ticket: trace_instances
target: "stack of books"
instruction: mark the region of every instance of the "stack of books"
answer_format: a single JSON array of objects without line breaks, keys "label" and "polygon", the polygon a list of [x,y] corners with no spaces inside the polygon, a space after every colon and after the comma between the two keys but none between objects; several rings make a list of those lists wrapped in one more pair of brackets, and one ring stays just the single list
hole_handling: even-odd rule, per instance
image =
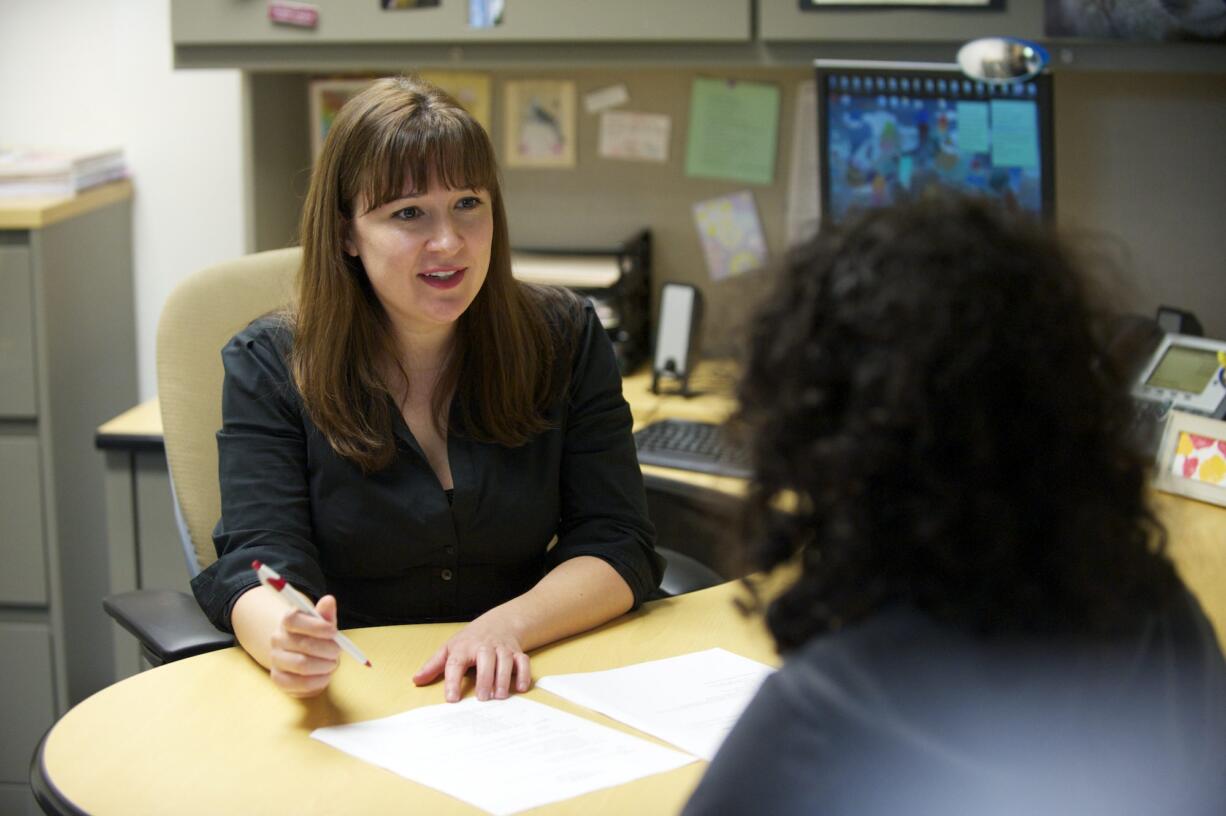
[{"label": "stack of books", "polygon": [[121,149],[77,150],[38,148],[0,148],[0,198],[71,196],[88,188],[127,177],[127,170]]}]

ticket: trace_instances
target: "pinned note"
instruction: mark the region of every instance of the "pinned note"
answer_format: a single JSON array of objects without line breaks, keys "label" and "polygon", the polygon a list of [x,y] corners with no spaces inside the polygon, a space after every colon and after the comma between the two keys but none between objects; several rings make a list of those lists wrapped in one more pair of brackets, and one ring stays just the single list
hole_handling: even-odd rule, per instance
[{"label": "pinned note", "polygon": [[667,161],[672,118],[666,115],[620,111],[610,111],[601,114],[598,144],[598,152],[601,157],[606,158],[663,162]]},{"label": "pinned note", "polygon": [[698,78],[692,86],[686,161],[686,175],[768,185],[772,183],[774,175],[780,105],[780,92],[777,86],[764,83]]}]

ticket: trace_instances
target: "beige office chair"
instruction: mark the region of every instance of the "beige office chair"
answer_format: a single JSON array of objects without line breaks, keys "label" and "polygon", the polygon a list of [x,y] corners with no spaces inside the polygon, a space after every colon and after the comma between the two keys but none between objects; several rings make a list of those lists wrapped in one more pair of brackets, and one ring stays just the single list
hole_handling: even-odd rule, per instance
[{"label": "beige office chair", "polygon": [[[193,274],[172,292],[160,318],[157,340],[158,392],[174,502],[188,571],[193,576],[216,559],[211,533],[221,513],[216,432],[221,426],[221,392],[224,375],[220,352],[227,341],[254,318],[288,304],[301,255],[299,248],[264,252],[229,261]],[[728,556],[727,539],[738,529],[734,519],[740,500],[711,490],[666,479],[647,478],[648,508],[666,546],[657,547],[668,563],[662,585],[655,598],[674,595],[714,585],[742,573]],[[103,599],[105,611],[141,642],[143,656],[152,666],[233,644],[233,638],[212,626],[191,596],[178,591],[149,589],[116,594]]]},{"label": "beige office chair", "polygon": [[[252,320],[290,302],[294,280],[302,255],[299,248],[263,252],[224,262],[191,275],[172,292],[163,309],[158,328],[156,353],[159,400],[175,509],[188,570],[192,577],[216,558],[211,532],[221,513],[216,432],[221,426],[221,393],[224,374],[220,352],[229,339]],[[138,590],[104,598],[105,610],[140,640],[145,658],[154,665],[229,645],[233,638],[213,628],[190,595],[170,590]]]}]

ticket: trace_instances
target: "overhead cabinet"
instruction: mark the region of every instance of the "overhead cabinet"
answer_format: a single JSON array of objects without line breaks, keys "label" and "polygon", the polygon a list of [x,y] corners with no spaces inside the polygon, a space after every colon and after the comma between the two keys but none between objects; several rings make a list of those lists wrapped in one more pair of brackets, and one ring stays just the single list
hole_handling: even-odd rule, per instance
[{"label": "overhead cabinet", "polygon": [[1005,2],[1002,8],[965,6],[911,9],[894,7],[868,7],[861,11],[847,7],[825,8],[802,8],[799,0],[759,0],[756,9],[758,38],[768,42],[842,42],[876,43],[899,42],[958,42],[981,37],[1006,35],[1037,40],[1043,39],[1044,4],[1040,2]]},{"label": "overhead cabinet", "polygon": [[317,23],[313,29],[275,23],[269,19],[269,4],[263,0],[171,0],[172,38],[177,49],[205,46],[408,43],[445,41],[459,44],[537,42],[645,42],[649,41],[742,42],[750,39],[751,0],[516,0],[507,4],[503,22],[487,29],[469,26],[467,0],[442,0],[437,7],[385,10],[377,0],[321,0],[308,4],[317,10]]}]

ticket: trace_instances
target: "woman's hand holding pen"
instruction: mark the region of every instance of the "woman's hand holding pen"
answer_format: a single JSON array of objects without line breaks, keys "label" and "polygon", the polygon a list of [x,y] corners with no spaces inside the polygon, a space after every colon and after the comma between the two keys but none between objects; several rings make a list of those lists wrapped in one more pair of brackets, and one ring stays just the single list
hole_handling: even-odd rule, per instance
[{"label": "woman's hand holding pen", "polygon": [[232,611],[231,620],[235,633],[243,647],[256,661],[269,670],[273,682],[287,694],[300,698],[317,696],[328,686],[338,665],[340,648],[335,641],[337,606],[334,596],[326,595],[313,605],[320,618],[287,606],[272,588],[260,585],[253,588],[239,597]]},{"label": "woman's hand holding pen", "polygon": [[302,698],[317,696],[328,686],[339,663],[340,648],[334,639],[337,633],[336,618],[336,599],[326,594],[314,607],[321,617],[314,617],[295,609],[286,609],[271,638],[270,675],[275,684],[291,696]]},{"label": "woman's hand holding pen", "polygon": [[446,642],[418,671],[412,678],[415,685],[422,686],[435,681],[441,674],[444,679],[444,697],[447,702],[460,701],[463,679],[469,668],[476,668],[475,694],[478,700],[506,699],[512,691],[525,692],[531,687],[529,659],[513,629],[495,609],[471,622]]}]

